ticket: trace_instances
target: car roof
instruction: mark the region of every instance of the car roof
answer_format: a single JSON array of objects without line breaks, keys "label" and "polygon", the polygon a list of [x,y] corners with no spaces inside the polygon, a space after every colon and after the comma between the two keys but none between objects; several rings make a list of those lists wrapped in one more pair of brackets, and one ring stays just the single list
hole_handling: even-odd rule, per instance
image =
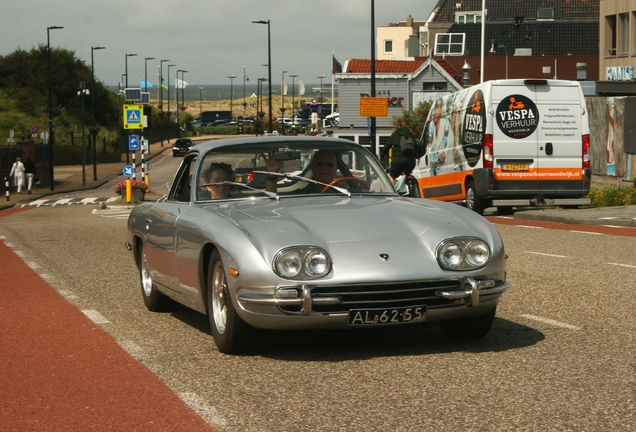
[{"label": "car roof", "polygon": [[227,147],[239,145],[261,145],[282,146],[293,144],[315,145],[319,147],[327,148],[332,147],[341,147],[343,146],[364,147],[350,140],[326,137],[309,137],[287,136],[264,136],[262,137],[253,137],[231,138],[202,142],[196,146],[199,152],[205,152],[210,149]]}]

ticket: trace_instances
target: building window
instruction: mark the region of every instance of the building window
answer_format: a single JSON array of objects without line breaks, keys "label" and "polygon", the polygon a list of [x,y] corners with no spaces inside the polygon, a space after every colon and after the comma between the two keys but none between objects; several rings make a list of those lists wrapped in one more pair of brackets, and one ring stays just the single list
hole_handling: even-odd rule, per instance
[{"label": "building window", "polygon": [[481,12],[463,12],[459,13],[456,13],[456,22],[462,24],[473,24],[473,23],[477,24],[481,23],[482,17]]},{"label": "building window", "polygon": [[537,19],[540,20],[553,20],[554,18],[554,10],[551,8],[539,8],[537,14]]},{"label": "building window", "polygon": [[464,45],[465,33],[436,33],[435,51],[435,55],[440,55],[444,54],[451,55],[464,55]]},{"label": "building window", "polygon": [[442,91],[447,90],[447,87],[448,83],[446,82],[427,82],[423,83],[423,91]]},{"label": "building window", "polygon": [[620,34],[620,55],[629,55],[629,13],[623,13],[619,14],[620,30],[619,28]]},{"label": "building window", "polygon": [[393,53],[393,41],[391,40],[385,40],[384,43],[384,54]]},{"label": "building window", "polygon": [[617,40],[616,29],[616,15],[610,15],[605,17],[606,22],[605,31],[605,56],[609,56],[612,57],[617,55],[616,44]]}]

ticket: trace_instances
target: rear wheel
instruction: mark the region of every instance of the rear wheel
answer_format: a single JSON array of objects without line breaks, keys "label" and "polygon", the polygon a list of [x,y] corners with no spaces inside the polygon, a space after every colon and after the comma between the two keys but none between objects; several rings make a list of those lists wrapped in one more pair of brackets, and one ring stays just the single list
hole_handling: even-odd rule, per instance
[{"label": "rear wheel", "polygon": [[144,247],[142,243],[139,258],[140,260],[139,267],[141,283],[141,287],[144,303],[148,310],[155,312],[168,312],[173,311],[178,307],[178,303],[163,294],[157,290],[152,279],[149,267],[148,266]]},{"label": "rear wheel", "polygon": [[207,285],[207,307],[209,320],[212,334],[219,351],[228,354],[233,354],[244,352],[252,341],[254,329],[244,322],[236,312],[227,286],[224,266],[218,251],[214,251],[210,258],[208,270]]},{"label": "rear wheel", "polygon": [[474,181],[469,181],[466,187],[466,207],[481,215],[483,215],[485,208],[483,201],[477,195]]},{"label": "rear wheel", "polygon": [[440,323],[440,327],[447,336],[457,339],[478,339],[484,337],[490,330],[494,321],[496,311],[496,307],[487,313],[479,316],[459,318],[443,321]]}]

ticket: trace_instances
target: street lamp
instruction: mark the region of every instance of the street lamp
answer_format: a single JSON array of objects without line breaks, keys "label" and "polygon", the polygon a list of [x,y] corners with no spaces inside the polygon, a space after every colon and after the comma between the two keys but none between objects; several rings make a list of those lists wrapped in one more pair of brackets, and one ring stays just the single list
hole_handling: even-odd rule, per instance
[{"label": "street lamp", "polygon": [[295,84],[295,78],[299,76],[297,75],[290,75],[288,76],[292,77],[292,124],[293,122],[293,118],[295,106],[294,105]]},{"label": "street lamp", "polygon": [[284,90],[285,84],[284,75],[289,71],[282,71],[281,90],[281,111],[283,119],[285,118],[284,112],[285,114],[284,99]]},{"label": "street lamp", "polygon": [[178,75],[180,71],[182,74],[181,87],[177,84],[176,88],[176,92],[177,112],[176,110],[177,116],[177,122],[178,128],[177,133],[178,131],[177,138],[181,137],[180,116],[181,107],[179,104],[178,91],[179,87],[183,88],[182,89],[182,101],[181,105],[183,105],[183,96],[184,90],[183,86],[184,78],[184,74],[189,71],[183,70],[177,70],[177,81],[179,80]]},{"label": "street lamp", "polygon": [[320,105],[319,106],[320,118],[322,121],[322,92],[323,80],[325,77],[324,73],[322,76],[316,77],[320,79],[319,97],[319,101],[318,101]]},{"label": "street lamp", "polygon": [[85,135],[85,127],[84,104],[84,96],[91,93],[86,87],[84,81],[80,81],[80,91],[78,91],[78,95],[81,99],[81,111],[82,133],[82,182],[83,186],[86,186],[86,158]]},{"label": "street lamp", "polygon": [[246,98],[246,80],[249,81],[249,79],[246,75],[245,70],[245,66],[243,66],[243,116],[247,115],[246,114],[246,105],[247,107]]},{"label": "street lamp", "polygon": [[138,54],[125,54],[125,72],[126,76],[125,81],[125,88],[124,90],[128,88],[128,74],[127,61],[128,57],[138,56],[136,55]]},{"label": "street lamp", "polygon": [[51,60],[50,37],[50,30],[61,29],[65,27],[57,26],[47,27],[47,46],[48,68],[48,82],[49,104],[49,115],[48,130],[49,134],[50,158],[50,190],[53,191],[54,189],[54,136],[52,106],[52,97],[51,74]]},{"label": "street lamp", "polygon": [[95,182],[97,179],[97,173],[96,150],[96,138],[97,132],[95,129],[96,124],[95,117],[95,92],[94,88],[95,84],[94,71],[94,50],[101,50],[106,48],[99,46],[97,47],[91,47],[91,71],[92,75],[91,88],[91,98],[92,132],[91,130],[93,149],[93,178]]},{"label": "street lamp", "polygon": [[168,64],[167,67],[168,74],[167,77],[167,88],[168,98],[167,96],[168,102],[168,120],[169,118],[168,125],[169,125],[168,132],[168,143],[170,144],[171,139],[170,130],[171,117],[170,104],[171,99],[170,94],[170,68],[172,67],[176,67],[176,65],[174,64]]},{"label": "street lamp", "polygon": [[237,77],[234,75],[230,75],[226,77],[229,78],[230,78],[231,84],[230,98],[231,108],[231,119],[233,119],[233,79]]},{"label": "street lamp", "polygon": [[[371,84],[370,82],[371,90],[371,97],[376,97],[376,81],[375,83],[376,75],[375,70],[376,42],[375,31],[376,33],[375,24],[375,4],[374,0],[371,0],[371,26],[370,24],[371,32],[371,51],[370,72]],[[378,152],[376,138],[376,116],[371,116],[369,123],[369,133],[372,145],[372,150],[377,156]]]},{"label": "street lamp", "polygon": [[149,57],[145,57],[145,73],[144,80],[145,90],[143,91],[147,92],[148,91],[147,72],[147,61],[149,60],[153,60],[156,58]]},{"label": "street lamp", "polygon": [[268,132],[271,134],[273,130],[273,126],[272,111],[273,113],[272,104],[272,91],[271,84],[272,80],[271,73],[271,41],[270,24],[270,20],[265,21],[261,20],[259,21],[252,21],[252,23],[259,24],[266,24],[268,28],[268,85],[269,107],[269,127]]},{"label": "street lamp", "polygon": [[202,114],[202,103],[203,87],[201,86],[199,87],[200,95],[200,114]]},{"label": "street lamp", "polygon": [[[160,131],[161,143],[161,147],[164,147],[163,140],[163,132],[164,120],[163,97],[163,73],[162,71],[163,63],[171,60],[165,59],[160,59],[160,70],[159,87],[160,87],[159,91],[159,95],[160,100],[159,105],[161,111],[160,114],[161,124]],[[169,99],[169,91],[168,93],[168,101]]]}]

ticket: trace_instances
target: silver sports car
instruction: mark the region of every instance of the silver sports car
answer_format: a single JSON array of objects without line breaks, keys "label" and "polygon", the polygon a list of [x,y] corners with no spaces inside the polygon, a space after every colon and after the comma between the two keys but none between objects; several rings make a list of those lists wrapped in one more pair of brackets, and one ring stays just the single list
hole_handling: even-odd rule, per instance
[{"label": "silver sports car", "polygon": [[309,137],[258,137],[212,141],[194,146],[184,157],[166,199],[136,205],[128,220],[129,239],[126,243],[139,269],[144,303],[150,311],[169,311],[181,304],[208,315],[215,343],[222,353],[236,353],[253,346],[255,329],[339,329],[426,324],[439,324],[447,335],[458,338],[479,338],[490,332],[499,298],[507,288],[504,245],[497,231],[483,217],[458,205],[399,196],[376,156],[360,145],[347,140]]}]

